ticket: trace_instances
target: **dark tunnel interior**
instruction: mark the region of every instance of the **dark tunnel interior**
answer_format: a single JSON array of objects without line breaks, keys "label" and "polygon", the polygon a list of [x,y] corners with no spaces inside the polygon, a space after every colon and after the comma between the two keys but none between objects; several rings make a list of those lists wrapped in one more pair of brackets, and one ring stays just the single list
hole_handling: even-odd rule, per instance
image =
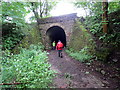
[{"label": "dark tunnel interior", "polygon": [[64,31],[61,27],[57,26],[52,26],[54,27],[49,28],[46,33],[49,37],[51,44],[52,46],[52,42],[55,41],[55,43],[57,43],[59,39],[64,45],[65,47],[66,45],[66,36]]}]

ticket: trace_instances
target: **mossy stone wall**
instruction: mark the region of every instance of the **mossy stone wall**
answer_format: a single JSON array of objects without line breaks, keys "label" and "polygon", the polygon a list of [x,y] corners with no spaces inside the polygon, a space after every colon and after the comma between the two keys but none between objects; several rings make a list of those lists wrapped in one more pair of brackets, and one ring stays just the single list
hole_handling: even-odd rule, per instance
[{"label": "mossy stone wall", "polygon": [[89,31],[85,29],[81,22],[78,21],[80,20],[76,20],[75,24],[74,25],[72,35],[70,41],[70,43],[68,48],[73,50],[74,52],[78,52],[82,49],[86,47],[88,48],[88,53],[87,51],[88,54],[93,56],[96,57],[97,60],[106,61],[108,57],[110,50],[107,48],[101,48],[97,47],[96,43],[93,38],[94,38],[90,32],[87,32]]},{"label": "mossy stone wall", "polygon": [[25,36],[17,46],[16,44],[16,46],[13,50],[12,52],[15,53],[19,53],[19,47],[26,48],[30,48],[28,47],[32,44],[38,44],[42,42],[41,35],[40,31],[38,30],[37,25],[33,24],[31,25],[29,25],[26,29],[28,30],[25,30],[26,34]]},{"label": "mossy stone wall", "polygon": [[79,21],[80,20],[76,20],[76,21],[74,25],[72,35],[70,41],[69,47],[67,48],[71,48],[75,51],[79,51],[85,47],[88,47],[89,52],[93,54],[95,53],[95,48],[96,46],[92,36],[82,25]]}]

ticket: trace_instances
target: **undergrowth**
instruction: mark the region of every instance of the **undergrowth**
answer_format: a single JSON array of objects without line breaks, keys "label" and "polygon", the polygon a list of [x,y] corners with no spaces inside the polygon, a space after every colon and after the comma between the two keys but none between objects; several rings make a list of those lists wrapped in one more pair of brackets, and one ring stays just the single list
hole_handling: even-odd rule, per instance
[{"label": "undergrowth", "polygon": [[93,56],[89,54],[88,49],[89,48],[85,47],[79,51],[77,51],[77,52],[72,49],[67,49],[66,51],[69,55],[77,60],[79,60],[81,62],[86,62],[87,61],[88,63]]},{"label": "undergrowth", "polygon": [[6,87],[23,88],[48,88],[50,83],[52,82],[52,78],[56,75],[54,75],[55,71],[51,70],[50,69],[51,65],[49,64],[47,60],[48,60],[47,53],[41,49],[44,47],[40,45],[30,45],[29,49],[28,49],[23,48],[21,49],[19,54],[13,55],[13,54],[8,51],[10,50],[3,51],[2,66],[2,83],[13,83],[17,82],[24,83],[21,85],[7,85],[1,86],[5,88]]}]

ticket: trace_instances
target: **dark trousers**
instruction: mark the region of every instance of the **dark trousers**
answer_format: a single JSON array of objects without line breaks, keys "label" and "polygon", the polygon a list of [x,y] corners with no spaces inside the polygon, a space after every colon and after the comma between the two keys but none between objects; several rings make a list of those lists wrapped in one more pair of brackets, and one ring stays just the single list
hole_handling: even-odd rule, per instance
[{"label": "dark trousers", "polygon": [[58,50],[58,56],[61,57],[62,57],[62,50]]},{"label": "dark trousers", "polygon": [[53,46],[52,49],[55,50],[55,46]]}]

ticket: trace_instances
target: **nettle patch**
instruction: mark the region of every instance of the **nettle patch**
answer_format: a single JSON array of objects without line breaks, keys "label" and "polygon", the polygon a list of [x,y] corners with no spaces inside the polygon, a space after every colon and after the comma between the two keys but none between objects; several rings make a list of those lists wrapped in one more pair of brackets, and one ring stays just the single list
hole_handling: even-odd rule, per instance
[{"label": "nettle patch", "polygon": [[[51,65],[49,64],[47,60],[48,60],[47,53],[44,51],[42,51],[43,46],[39,45],[30,45],[29,49],[24,49],[22,48],[19,54],[14,55],[12,54],[7,50],[3,53],[2,68],[2,83],[8,83],[19,82],[24,84],[14,86],[14,87],[31,88],[45,88],[49,87],[49,85],[52,81],[52,79],[54,76],[55,71],[51,70],[50,69]],[[5,85],[2,87],[11,87],[11,85]]]}]

